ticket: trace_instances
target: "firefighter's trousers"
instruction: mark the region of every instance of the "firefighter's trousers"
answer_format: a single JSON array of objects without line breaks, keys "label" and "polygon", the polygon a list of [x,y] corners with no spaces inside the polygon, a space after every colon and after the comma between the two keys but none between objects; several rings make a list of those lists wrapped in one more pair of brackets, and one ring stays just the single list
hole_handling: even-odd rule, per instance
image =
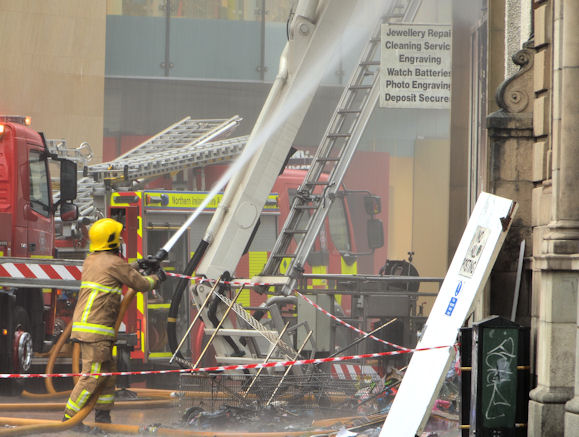
[{"label": "firefighter's trousers", "polygon": [[[114,407],[115,386],[116,376],[81,376],[76,384],[66,405],[65,412],[65,418],[68,419],[75,415],[87,402],[93,392],[102,384],[103,388],[96,403],[95,409],[109,411]],[[82,373],[99,373],[116,372],[116,362],[112,356],[113,341],[99,341],[90,343],[80,341],[82,362]]]}]

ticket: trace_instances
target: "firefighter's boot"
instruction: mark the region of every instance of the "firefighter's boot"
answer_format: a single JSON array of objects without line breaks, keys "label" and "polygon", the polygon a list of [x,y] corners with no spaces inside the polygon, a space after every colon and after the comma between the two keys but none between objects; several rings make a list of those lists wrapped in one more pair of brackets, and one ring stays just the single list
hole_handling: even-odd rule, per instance
[{"label": "firefighter's boot", "polygon": [[[83,433],[88,433],[93,429],[81,422],[68,429],[71,431]],[[65,416],[62,419],[62,423],[70,419]]]},{"label": "firefighter's boot", "polygon": [[95,422],[98,423],[111,423],[111,419],[110,412],[109,410],[97,410],[99,409],[95,410]]}]

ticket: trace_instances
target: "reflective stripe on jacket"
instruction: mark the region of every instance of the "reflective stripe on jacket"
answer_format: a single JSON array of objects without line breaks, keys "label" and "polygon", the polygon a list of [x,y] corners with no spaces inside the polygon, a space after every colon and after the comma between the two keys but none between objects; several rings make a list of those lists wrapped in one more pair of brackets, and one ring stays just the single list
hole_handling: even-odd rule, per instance
[{"label": "reflective stripe on jacket", "polygon": [[141,275],[120,257],[111,252],[104,251],[89,254],[84,261],[81,286],[73,316],[73,325],[71,337],[82,341],[90,342],[115,339],[114,326],[119,312],[122,295],[122,286],[125,285],[137,291],[145,292],[154,288],[156,282],[154,277]]}]

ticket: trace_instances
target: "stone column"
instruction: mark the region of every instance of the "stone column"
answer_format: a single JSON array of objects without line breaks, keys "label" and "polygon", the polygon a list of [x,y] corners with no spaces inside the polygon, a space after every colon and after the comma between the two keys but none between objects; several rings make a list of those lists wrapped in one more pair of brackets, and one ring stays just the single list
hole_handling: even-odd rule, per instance
[{"label": "stone column", "polygon": [[[550,97],[546,94],[538,97],[535,102],[535,133],[538,138],[545,134],[545,144],[549,143],[552,156],[551,173],[551,202],[537,207],[549,208],[550,218],[549,224],[536,234],[543,236],[541,248],[536,248],[534,260],[537,274],[533,292],[537,297],[538,316],[537,327],[537,387],[530,393],[529,414],[529,436],[553,437],[558,436],[575,437],[579,436],[579,403],[576,372],[577,340],[577,299],[579,280],[579,131],[577,124],[579,117],[579,101],[576,96],[579,86],[579,35],[576,28],[579,23],[579,3],[575,0],[553,0],[536,8],[535,34],[551,30],[552,78],[550,84]],[[548,183],[544,180],[543,187],[549,191]]]},{"label": "stone column", "polygon": [[554,167],[554,193],[557,200],[554,206],[556,213],[552,238],[549,242],[551,246],[551,251],[564,259],[564,270],[563,276],[567,278],[569,293],[574,294],[576,304],[575,321],[575,352],[574,397],[565,405],[565,437],[579,437],[579,269],[579,99],[577,95],[579,88],[579,2],[575,0],[567,0],[562,2],[561,8],[556,8],[557,13],[561,10],[561,24],[563,35],[561,47],[561,66],[554,65],[560,72],[561,77],[559,94],[561,98],[559,158],[557,162],[558,170],[556,179]]}]

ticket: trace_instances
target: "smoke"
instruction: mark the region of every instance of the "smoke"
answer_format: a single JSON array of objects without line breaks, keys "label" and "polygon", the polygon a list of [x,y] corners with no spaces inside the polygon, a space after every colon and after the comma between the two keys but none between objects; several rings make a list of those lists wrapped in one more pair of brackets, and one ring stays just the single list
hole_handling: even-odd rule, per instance
[{"label": "smoke", "polygon": [[[320,80],[339,66],[341,62],[351,54],[355,48],[359,48],[363,42],[367,41],[379,22],[380,17],[390,4],[392,0],[358,0],[352,10],[349,21],[345,28],[335,26],[331,35],[322,35],[326,44],[319,44],[316,50],[312,52],[302,65],[296,78],[295,87],[297,91],[287,97],[283,106],[278,105],[273,113],[269,115],[259,131],[253,132],[243,152],[215,184],[204,200],[182,226],[165,245],[163,249],[168,252],[184,232],[195,220],[214,197],[221,192],[234,175],[240,172],[254,154],[270,137],[276,133],[294,111],[310,96],[316,91]],[[330,5],[326,7],[340,7]]]}]

